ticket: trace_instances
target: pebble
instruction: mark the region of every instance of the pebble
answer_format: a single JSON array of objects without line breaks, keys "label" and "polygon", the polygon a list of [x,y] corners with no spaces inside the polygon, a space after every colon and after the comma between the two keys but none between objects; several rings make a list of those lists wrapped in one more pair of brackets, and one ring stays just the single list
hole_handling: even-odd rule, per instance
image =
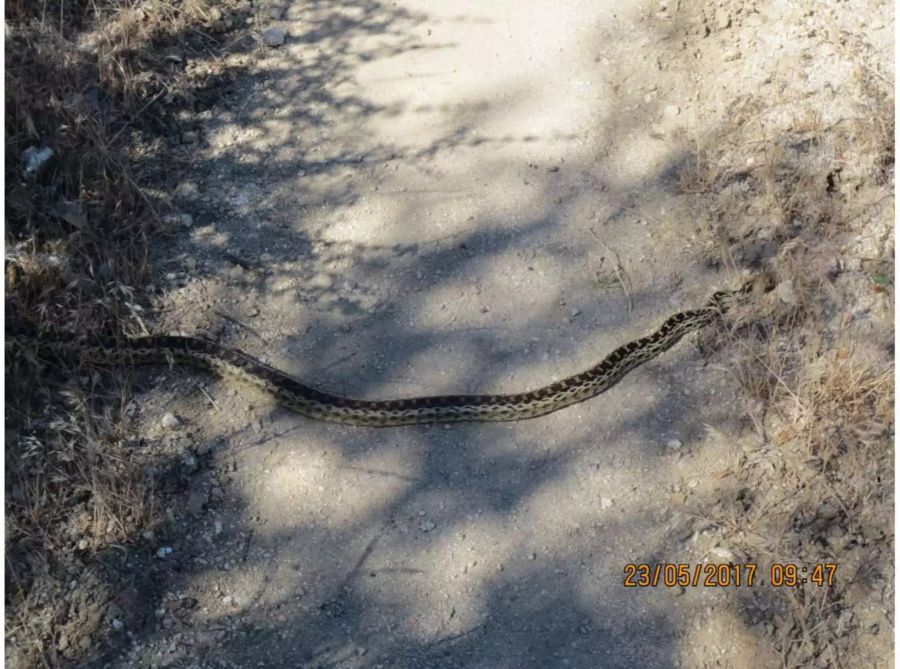
[{"label": "pebble", "polygon": [[66,221],[77,228],[84,228],[87,224],[86,216],[82,207],[79,203],[67,201],[63,200],[52,206],[50,211],[54,215]]},{"label": "pebble", "polygon": [[710,555],[717,559],[719,561],[726,563],[733,563],[737,561],[735,554],[730,550],[723,546],[716,546],[710,550]]},{"label": "pebble", "polygon": [[196,472],[199,468],[199,463],[197,457],[189,451],[182,456],[182,464],[186,473],[190,474]]},{"label": "pebble", "polygon": [[674,117],[680,115],[681,111],[680,107],[674,104],[670,104],[665,107],[663,112],[664,116],[669,117]]},{"label": "pebble", "polygon": [[39,148],[33,146],[26,149],[22,152],[21,157],[23,168],[23,172],[26,177],[31,177],[43,170],[55,153],[48,147]]},{"label": "pebble", "polygon": [[776,288],[776,294],[781,302],[788,305],[794,305],[797,301],[796,293],[795,293],[792,279],[786,279],[778,284]]},{"label": "pebble", "polygon": [[612,499],[605,497],[600,497],[600,505],[601,509],[608,509],[612,507],[614,503]]},{"label": "pebble", "polygon": [[167,429],[174,429],[180,425],[180,421],[172,412],[167,412],[162,416],[161,422],[162,426]]},{"label": "pebble", "polygon": [[111,622],[112,628],[116,631],[121,631],[125,626],[123,622],[117,618],[113,618]]},{"label": "pebble", "polygon": [[426,532],[430,532],[436,528],[436,524],[431,521],[426,521],[422,523],[421,522],[420,527],[421,531]]},{"label": "pebble", "polygon": [[189,512],[194,516],[202,514],[204,505],[208,502],[208,496],[206,492],[202,490],[193,490],[188,496],[186,504]]},{"label": "pebble", "polygon": [[670,439],[666,444],[666,448],[672,450],[676,450],[681,448],[683,444],[681,440],[677,439]]},{"label": "pebble", "polygon": [[270,27],[263,31],[262,36],[263,43],[267,46],[272,47],[280,46],[284,43],[286,35],[285,31],[283,29],[275,27]]},{"label": "pebble", "polygon": [[84,539],[80,539],[77,544],[79,550],[85,550],[89,547],[89,543],[88,540]]},{"label": "pebble", "polygon": [[285,9],[282,5],[276,4],[269,8],[269,17],[273,20],[280,20],[283,16]]},{"label": "pebble", "polygon": [[165,559],[166,557],[174,552],[174,548],[167,546],[163,546],[158,549],[156,553],[157,557],[161,559]]},{"label": "pebble", "polygon": [[727,10],[723,7],[718,7],[715,12],[716,29],[722,30],[727,29],[731,24],[731,18]]},{"label": "pebble", "polygon": [[199,193],[197,186],[194,182],[188,181],[182,181],[175,189],[174,193],[177,197],[188,198],[196,197]]}]

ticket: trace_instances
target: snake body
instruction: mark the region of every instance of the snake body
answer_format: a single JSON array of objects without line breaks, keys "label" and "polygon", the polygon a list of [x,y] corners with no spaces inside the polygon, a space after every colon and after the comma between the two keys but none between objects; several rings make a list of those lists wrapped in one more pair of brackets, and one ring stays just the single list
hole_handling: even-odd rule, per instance
[{"label": "snake body", "polygon": [[618,347],[597,364],[589,369],[532,391],[510,394],[474,395],[450,395],[383,400],[353,399],[319,390],[243,352],[202,338],[164,335],[140,337],[93,346],[90,355],[102,363],[145,364],[182,364],[198,367],[226,376],[237,376],[261,388],[288,409],[314,419],[346,424],[377,427],[416,424],[476,421],[514,421],[538,417],[599,395],[613,386],[632,370],[668,350],[686,335],[710,324],[730,307],[734,299],[750,292],[754,284],[750,281],[737,291],[721,291],[714,294],[702,308],[679,312],[669,317],[651,334]]}]

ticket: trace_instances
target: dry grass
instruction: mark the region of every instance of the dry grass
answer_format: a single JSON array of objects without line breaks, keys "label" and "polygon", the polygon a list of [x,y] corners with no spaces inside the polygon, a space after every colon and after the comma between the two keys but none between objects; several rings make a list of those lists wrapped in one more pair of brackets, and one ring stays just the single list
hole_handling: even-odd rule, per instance
[{"label": "dry grass", "polygon": [[[867,630],[862,629],[857,608],[861,602],[852,589],[880,569],[879,581],[889,576],[893,513],[893,370],[884,361],[871,360],[848,341],[823,342],[804,335],[820,332],[805,321],[767,333],[741,351],[736,365],[750,402],[759,441],[757,451],[743,455],[734,484],[743,494],[724,496],[725,503],[711,519],[729,530],[729,542],[742,553],[763,564],[782,563],[809,565],[828,563],[838,564],[837,578],[831,589],[811,585],[798,589],[770,589],[758,604],[771,615],[773,640],[787,666],[805,666],[824,661],[827,666],[842,666],[835,660],[851,651],[864,654],[865,649],[853,648]],[[873,583],[862,591],[867,604],[881,599],[883,593]]]},{"label": "dry grass", "polygon": [[[717,135],[696,139],[693,156],[678,175],[681,193],[699,198],[698,208],[709,212],[726,265],[774,271],[780,287],[734,324],[731,350],[736,353],[731,366],[743,389],[755,442],[740,451],[719,492],[719,501],[694,510],[699,519],[723,529],[732,552],[762,566],[778,563],[838,565],[836,582],[829,589],[810,584],[800,588],[759,587],[740,600],[740,613],[775,646],[785,667],[888,666],[892,652],[894,471],[893,283],[892,183],[894,175],[894,101],[892,84],[878,67],[879,57],[855,36],[835,30],[825,31],[823,48],[851,65],[841,98],[854,100],[852,110],[829,124],[821,107],[804,99],[767,99],[753,95],[737,101]],[[795,83],[787,79],[779,90],[792,91]]]},{"label": "dry grass", "polygon": [[[126,550],[155,519],[153,482],[144,475],[144,465],[124,426],[125,383],[120,372],[100,376],[78,361],[43,361],[33,343],[41,334],[66,332],[84,338],[135,327],[143,285],[150,270],[148,238],[160,234],[161,205],[147,195],[145,174],[135,172],[135,164],[146,165],[161,105],[190,104],[190,86],[176,48],[187,33],[211,19],[206,0],[143,2],[136,0],[63,0],[36,3],[19,0],[7,4],[6,63],[6,381],[9,392],[6,407],[6,566],[7,660],[11,666],[59,666],[89,659],[109,631],[102,618],[112,587],[95,567],[104,552]],[[51,147],[54,157],[36,174],[24,175],[21,156],[28,147]]]}]

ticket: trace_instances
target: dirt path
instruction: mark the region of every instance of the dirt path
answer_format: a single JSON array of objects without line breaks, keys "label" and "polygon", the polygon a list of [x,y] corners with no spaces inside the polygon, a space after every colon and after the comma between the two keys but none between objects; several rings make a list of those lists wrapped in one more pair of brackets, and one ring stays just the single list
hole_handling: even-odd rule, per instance
[{"label": "dirt path", "polygon": [[[177,190],[179,208],[192,219],[179,230],[163,277],[163,330],[211,334],[329,390],[373,398],[437,393],[516,391],[582,370],[617,345],[651,331],[669,313],[701,303],[714,290],[739,284],[742,271],[725,263],[716,225],[690,187],[704,177],[696,151],[747,110],[749,95],[795,75],[807,34],[802,14],[779,4],[603,2],[468,3],[405,0],[393,3],[294,2],[281,22],[287,43],[260,54],[221,104],[196,118],[205,141],[191,148],[194,172]],[[252,391],[174,371],[137,403],[150,435],[200,461],[183,509],[168,509],[176,533],[158,541],[173,550],[159,563],[169,585],[117,666],[572,667],[766,666],[768,646],[743,623],[738,595],[714,588],[624,588],[626,563],[729,561],[718,531],[684,511],[704,505],[713,482],[734,460],[743,429],[737,382],[723,367],[725,350],[702,355],[691,340],[643,367],[601,398],[537,420],[515,424],[364,429],[314,423],[286,412]],[[839,69],[809,82],[808,95],[820,95]],[[822,108],[822,123],[835,123],[843,111],[838,103]],[[176,431],[159,425],[164,412],[174,412],[183,423]],[[745,165],[752,168],[756,150],[747,145]]]}]

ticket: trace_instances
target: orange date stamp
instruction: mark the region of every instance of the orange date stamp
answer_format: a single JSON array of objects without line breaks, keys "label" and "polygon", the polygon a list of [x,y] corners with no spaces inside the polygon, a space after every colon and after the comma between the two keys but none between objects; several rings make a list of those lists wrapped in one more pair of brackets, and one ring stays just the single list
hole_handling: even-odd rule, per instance
[{"label": "orange date stamp", "polygon": [[819,563],[811,565],[801,565],[793,563],[772,563],[766,572],[753,563],[740,564],[690,563],[627,563],[624,568],[624,587],[664,587],[668,588],[683,587],[752,587],[758,585],[769,585],[773,587],[800,587],[810,584],[820,587],[831,587],[837,571],[837,565],[832,563]]}]

